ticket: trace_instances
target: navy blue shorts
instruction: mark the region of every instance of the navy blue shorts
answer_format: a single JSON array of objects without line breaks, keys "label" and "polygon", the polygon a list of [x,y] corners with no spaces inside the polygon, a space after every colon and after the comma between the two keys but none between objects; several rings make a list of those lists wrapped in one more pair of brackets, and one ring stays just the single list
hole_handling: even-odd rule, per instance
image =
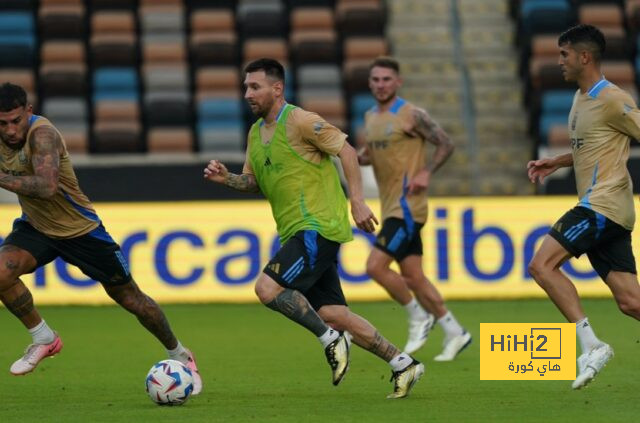
[{"label": "navy blue shorts", "polygon": [[382,227],[376,239],[374,246],[393,257],[398,262],[411,255],[417,255],[421,256],[423,253],[423,248],[421,236],[421,229],[425,224],[413,223],[412,227],[406,224],[405,220],[398,218],[392,217],[384,220]]},{"label": "navy blue shorts", "polygon": [[636,267],[631,245],[631,231],[628,230],[599,213],[587,208],[578,206],[565,213],[553,226],[549,233],[557,241],[572,255],[576,257],[586,253],[594,269],[604,281],[610,271],[616,271],[636,274]]},{"label": "navy blue shorts", "polygon": [[5,240],[3,245],[12,245],[29,252],[37,260],[37,267],[42,266],[60,257],[67,262],[78,267],[87,276],[105,285],[120,285],[132,281],[128,265],[118,245],[111,237],[101,224],[95,229],[87,234],[72,238],[60,239],[51,238],[37,230],[33,226],[23,219],[15,219],[12,231]]},{"label": "navy blue shorts", "polygon": [[318,232],[310,230],[303,230],[298,232],[286,242],[264,268],[263,272],[272,278],[281,286],[300,291],[307,299],[313,308],[317,310],[325,305],[347,305],[340,283],[337,261],[340,243],[329,240],[321,236]]}]

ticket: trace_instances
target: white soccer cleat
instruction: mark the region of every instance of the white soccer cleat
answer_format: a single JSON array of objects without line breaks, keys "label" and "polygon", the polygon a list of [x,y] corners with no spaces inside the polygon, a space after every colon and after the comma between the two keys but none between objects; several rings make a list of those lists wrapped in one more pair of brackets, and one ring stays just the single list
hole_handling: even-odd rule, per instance
[{"label": "white soccer cleat", "polygon": [[193,381],[193,390],[192,395],[197,395],[201,393],[203,386],[203,382],[196,363],[195,357],[190,350],[186,349],[188,356],[187,362],[183,363],[191,370]]},{"label": "white soccer cleat", "polygon": [[339,337],[331,343],[325,348],[325,354],[328,362],[332,370],[332,382],[335,387],[341,382],[349,367],[350,337],[347,333],[341,333]]},{"label": "white soccer cleat", "polygon": [[426,318],[418,320],[410,319],[409,322],[409,334],[407,343],[404,348],[404,352],[408,354],[412,354],[421,348],[426,342],[429,334],[435,323],[435,316],[432,314],[426,314]]},{"label": "white soccer cleat", "polygon": [[470,334],[465,330],[461,334],[445,340],[443,351],[433,359],[436,361],[451,361],[463,350],[472,342],[472,338]]},{"label": "white soccer cleat", "polygon": [[23,357],[14,362],[10,368],[10,372],[14,375],[24,375],[33,371],[43,358],[55,356],[62,349],[63,345],[60,337],[56,334],[53,342],[46,344],[32,344],[28,346]]},{"label": "white soccer cleat", "polygon": [[583,353],[577,360],[578,364],[579,373],[572,385],[572,389],[580,389],[590,383],[601,370],[614,355],[613,349],[607,343],[602,343],[587,353]]}]

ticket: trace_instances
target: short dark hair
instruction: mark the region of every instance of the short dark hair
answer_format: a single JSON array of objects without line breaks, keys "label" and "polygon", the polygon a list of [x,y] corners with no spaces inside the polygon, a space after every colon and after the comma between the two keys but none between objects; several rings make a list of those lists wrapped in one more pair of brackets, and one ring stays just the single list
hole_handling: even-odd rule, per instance
[{"label": "short dark hair", "polygon": [[0,87],[0,111],[4,112],[8,112],[15,109],[19,107],[26,107],[27,103],[27,98],[25,90],[21,86],[13,84],[9,82],[4,82]]},{"label": "short dark hair", "polygon": [[599,29],[594,26],[585,24],[579,24],[567,30],[560,35],[558,39],[558,46],[570,43],[572,46],[578,44],[585,44],[586,46],[591,52],[595,61],[599,63],[605,51],[606,43],[603,33]]},{"label": "short dark hair", "polygon": [[400,70],[399,62],[391,57],[387,56],[379,56],[370,64],[369,69],[370,70],[376,67],[390,68],[399,74]]},{"label": "short dark hair", "polygon": [[266,76],[270,77],[279,81],[285,82],[285,73],[283,65],[276,60],[269,58],[262,58],[253,61],[246,65],[244,69],[245,74],[247,73],[259,71],[264,71]]}]

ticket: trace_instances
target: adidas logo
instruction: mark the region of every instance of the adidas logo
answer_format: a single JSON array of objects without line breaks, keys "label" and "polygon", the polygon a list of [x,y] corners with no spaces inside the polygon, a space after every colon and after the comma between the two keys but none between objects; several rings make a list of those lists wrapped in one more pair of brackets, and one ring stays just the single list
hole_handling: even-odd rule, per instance
[{"label": "adidas logo", "polygon": [[266,166],[270,166],[271,164],[270,158],[267,157],[267,158],[264,164]]},{"label": "adidas logo", "polygon": [[280,263],[272,263],[267,266],[267,268],[277,274],[279,274],[280,267]]}]

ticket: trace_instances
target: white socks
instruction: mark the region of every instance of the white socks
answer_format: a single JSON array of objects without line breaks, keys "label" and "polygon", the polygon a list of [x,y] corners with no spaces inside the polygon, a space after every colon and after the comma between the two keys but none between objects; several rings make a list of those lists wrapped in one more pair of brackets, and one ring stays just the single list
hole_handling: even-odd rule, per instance
[{"label": "white socks", "polygon": [[29,333],[32,335],[33,343],[38,344],[44,345],[52,343],[55,339],[55,335],[53,331],[49,327],[43,319],[39,324],[34,327],[35,328],[28,329]]},{"label": "white socks", "polygon": [[176,360],[181,362],[185,365],[188,361],[188,353],[187,351],[180,342],[179,340],[176,348],[175,348],[171,350],[167,349],[167,352],[170,359]]},{"label": "white socks", "polygon": [[449,310],[445,315],[438,319],[438,322],[444,330],[446,339],[451,338],[455,336],[461,335],[464,331],[464,330]]},{"label": "white socks", "polygon": [[428,314],[417,301],[414,297],[412,300],[404,306],[409,316],[409,320],[424,320],[427,318]]},{"label": "white socks", "polygon": [[324,334],[319,337],[318,338],[321,343],[323,346],[325,348],[334,341],[340,336],[339,332],[335,329],[329,328]]},{"label": "white socks", "polygon": [[588,353],[592,349],[602,343],[595,335],[587,317],[586,317],[576,323],[576,331],[581,347],[583,353]]},{"label": "white socks", "polygon": [[404,369],[411,364],[413,360],[412,359],[409,355],[403,352],[395,357],[390,361],[389,362],[390,365],[394,371],[400,371]]}]

